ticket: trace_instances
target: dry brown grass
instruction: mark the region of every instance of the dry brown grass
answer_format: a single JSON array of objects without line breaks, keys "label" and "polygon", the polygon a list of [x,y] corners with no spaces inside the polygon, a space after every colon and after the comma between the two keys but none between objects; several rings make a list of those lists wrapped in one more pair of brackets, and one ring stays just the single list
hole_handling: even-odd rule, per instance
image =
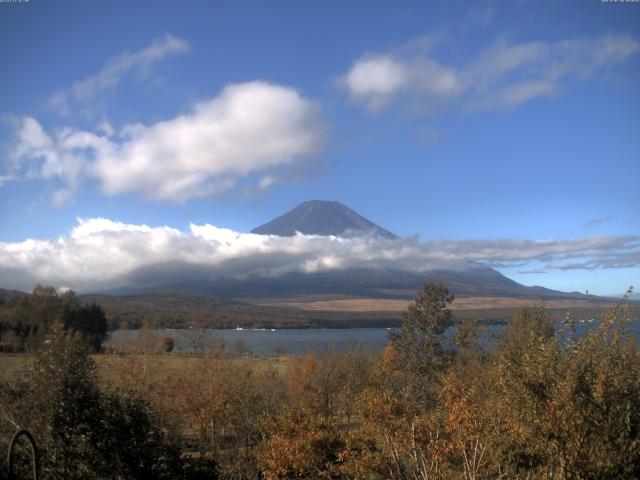
[{"label": "dry brown grass", "polygon": [[15,380],[28,371],[30,365],[33,357],[27,354],[0,354],[0,381],[11,381]]},{"label": "dry brown grass", "polygon": [[[147,365],[157,375],[168,376],[178,374],[188,375],[195,359],[202,358],[196,355],[170,354],[129,354],[125,355],[111,354],[101,354],[92,356],[98,367],[99,374],[104,381],[117,384],[121,365],[134,359],[143,366]],[[16,379],[27,371],[32,361],[33,357],[27,354],[0,354],[0,381],[11,381]],[[287,372],[292,366],[292,357],[285,355],[280,356],[258,356],[233,358],[229,361],[238,364],[250,364],[257,368],[267,368],[274,369],[281,373]]]},{"label": "dry brown grass", "polygon": [[[410,300],[363,298],[321,300],[305,302],[291,302],[271,303],[268,305],[275,306],[295,308],[310,311],[362,312],[402,312],[407,306]],[[455,300],[451,306],[452,310],[515,308],[528,304],[540,304],[534,299],[524,299],[497,297],[462,297]],[[542,302],[546,308],[586,308],[592,306],[588,301],[564,300]]]}]

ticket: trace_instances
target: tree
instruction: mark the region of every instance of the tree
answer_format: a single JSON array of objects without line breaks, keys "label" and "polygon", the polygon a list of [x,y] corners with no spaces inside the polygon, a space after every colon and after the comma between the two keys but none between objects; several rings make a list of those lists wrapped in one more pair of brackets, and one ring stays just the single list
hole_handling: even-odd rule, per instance
[{"label": "tree", "polygon": [[177,447],[165,441],[157,425],[157,421],[148,402],[140,397],[127,391],[104,393],[99,401],[100,417],[99,425],[91,429],[90,434],[91,443],[97,454],[99,461],[95,469],[97,476],[102,478],[135,479],[172,479],[182,470],[182,464]]},{"label": "tree", "polygon": [[175,341],[173,337],[164,337],[162,340],[162,348],[163,352],[168,353],[169,353],[173,350],[175,345]]},{"label": "tree", "polygon": [[73,291],[69,290],[62,293],[57,292],[53,287],[38,285],[33,290],[32,295],[22,294],[12,297],[0,310],[0,332],[3,336],[3,348],[20,352],[35,352],[51,329],[53,325],[61,323],[64,329],[72,332],[78,332],[80,337],[84,339],[94,352],[99,351],[102,343],[106,337],[107,327],[107,321],[104,312],[100,306],[93,303],[89,304],[84,304],[80,302]]},{"label": "tree", "polygon": [[13,297],[4,305],[1,313],[5,331],[3,342],[6,348],[18,352],[34,352],[39,346],[49,331],[51,325],[60,320],[61,304],[54,288],[38,285],[33,290],[32,295],[22,294]]},{"label": "tree", "polygon": [[[86,304],[80,304],[77,300],[72,302],[68,301],[63,296],[64,307],[62,315],[63,324],[65,329],[71,332],[78,332],[91,348],[93,352],[98,352],[101,348],[102,343],[105,339],[107,334],[107,320],[104,311],[100,306],[94,303]],[[74,298],[76,296],[71,292]],[[69,295],[68,291],[65,296]]]},{"label": "tree", "polygon": [[553,333],[553,325],[541,309],[523,309],[515,316],[498,348],[485,382],[495,385],[494,395],[486,395],[484,411],[497,413],[486,436],[496,463],[503,466],[503,471],[515,474],[523,471],[534,476],[564,479],[575,478],[638,478],[640,461],[640,353],[636,341],[629,335],[622,309],[618,308],[606,313],[597,327],[576,340],[561,331]]},{"label": "tree", "polygon": [[72,334],[64,330],[61,325],[54,325],[35,356],[28,380],[14,405],[11,422],[32,432],[42,453],[42,473],[45,478],[67,480],[104,478],[123,479],[155,479],[174,478],[182,473],[178,450],[166,441],[158,429],[148,403],[131,393],[123,392],[102,393],[99,388],[96,366],[89,354],[90,349],[78,334]]},{"label": "tree", "polygon": [[91,429],[97,427],[99,395],[95,365],[88,355],[86,346],[77,336],[68,334],[60,325],[54,327],[52,333],[48,335],[35,356],[25,397],[18,403],[17,423],[29,429],[34,435],[43,453],[43,474],[46,478],[63,479],[90,478],[89,474],[93,469],[95,458],[89,440]]},{"label": "tree", "polygon": [[456,329],[453,339],[454,343],[460,352],[464,352],[472,348],[480,336],[480,333],[476,326],[475,321],[468,319],[459,324]]},{"label": "tree", "polygon": [[284,407],[277,415],[262,415],[262,424],[265,431],[265,437],[256,450],[257,460],[263,477],[269,479],[308,478],[375,478],[370,475],[361,475],[370,464],[374,441],[361,435],[362,424],[356,416],[361,413],[361,404],[356,400],[365,388],[372,368],[372,357],[368,352],[350,351],[340,354],[334,351],[323,355],[311,354],[293,361]]},{"label": "tree", "polygon": [[405,360],[424,370],[429,368],[430,357],[440,353],[441,345],[437,337],[446,331],[452,322],[451,313],[447,306],[453,301],[454,297],[442,283],[427,283],[416,298],[403,313],[403,321],[400,333],[391,332],[389,336],[391,344],[396,351],[406,358]]},{"label": "tree", "polygon": [[441,282],[426,284],[421,292],[403,313],[403,322],[400,332],[390,332],[389,337],[391,346],[397,353],[398,366],[410,375],[406,378],[413,388],[413,394],[418,402],[432,396],[427,390],[433,390],[433,384],[437,372],[443,369],[445,361],[439,337],[452,324],[451,313],[447,307],[455,298]]}]

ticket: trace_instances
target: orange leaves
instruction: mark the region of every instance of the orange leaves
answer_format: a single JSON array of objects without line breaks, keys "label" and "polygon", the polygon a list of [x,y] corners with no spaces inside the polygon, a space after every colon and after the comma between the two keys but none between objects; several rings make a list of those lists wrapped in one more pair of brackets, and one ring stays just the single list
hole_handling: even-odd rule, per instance
[{"label": "orange leaves", "polygon": [[256,455],[263,474],[268,479],[305,478],[315,472],[336,473],[344,458],[343,451],[346,445],[344,437],[341,433],[318,417],[311,416],[303,419],[296,415],[286,414],[271,424],[272,429],[268,438],[257,447]]},{"label": "orange leaves", "polygon": [[390,343],[384,348],[383,354],[383,358],[382,362],[383,368],[388,367],[392,365],[397,361],[398,357],[398,353]]},{"label": "orange leaves", "polygon": [[366,389],[361,395],[359,401],[360,411],[365,419],[373,423],[373,425],[388,425],[406,417],[409,413],[409,407],[406,402],[394,395],[389,391],[377,391],[370,389]]}]

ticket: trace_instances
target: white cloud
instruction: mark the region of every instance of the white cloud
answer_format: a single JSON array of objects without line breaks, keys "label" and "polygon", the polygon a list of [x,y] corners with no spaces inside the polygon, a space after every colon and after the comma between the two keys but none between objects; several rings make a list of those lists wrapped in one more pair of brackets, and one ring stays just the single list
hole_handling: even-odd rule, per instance
[{"label": "white cloud", "polygon": [[499,39],[493,44],[479,51],[465,62],[445,64],[435,59],[435,52],[415,54],[406,52],[369,54],[356,61],[342,78],[342,84],[348,92],[352,100],[363,105],[369,110],[374,110],[386,105],[394,98],[409,97],[410,102],[421,101],[458,102],[470,108],[512,108],[536,98],[551,96],[559,90],[567,77],[584,78],[626,62],[640,52],[640,42],[633,36],[621,34],[607,34],[592,39],[586,38],[571,39],[555,42],[536,42],[510,43],[503,38]]},{"label": "white cloud", "polygon": [[407,68],[386,54],[381,56],[367,57],[360,60],[353,66],[343,79],[345,85],[354,99],[367,104],[369,108],[374,109],[382,106],[397,91],[405,87],[408,81],[409,73]]},{"label": "white cloud", "polygon": [[260,179],[259,184],[258,183],[259,188],[263,190],[268,188],[274,184],[275,182],[275,178],[271,175],[267,175]]},{"label": "white cloud", "polygon": [[456,268],[470,261],[497,264],[518,265],[528,261],[549,261],[547,268],[608,268],[640,266],[640,237],[593,237],[564,241],[497,240],[475,241],[444,241],[421,243],[416,239],[387,240],[374,237],[357,237],[343,238],[331,236],[297,235],[291,238],[243,233],[210,225],[193,225],[185,232],[174,228],[127,224],[102,218],[78,219],[78,224],[69,234],[52,241],[28,239],[22,242],[0,244],[0,287],[29,289],[39,282],[86,290],[129,286],[140,287],[189,279],[194,272],[205,278],[264,276],[277,276],[290,272],[313,272],[352,268],[391,268],[416,272],[439,268]]},{"label": "white cloud", "polygon": [[0,187],[2,187],[4,183],[14,180],[16,179],[13,176],[9,175],[0,175]]},{"label": "white cloud", "polygon": [[557,259],[601,257],[612,252],[623,252],[629,249],[637,250],[640,246],[640,237],[608,236],[592,236],[573,240],[528,240],[506,239],[475,241],[436,241],[429,244],[430,251],[441,258],[459,259],[503,263],[529,261],[533,260],[542,261],[550,261]]},{"label": "white cloud", "polygon": [[368,110],[375,110],[384,106],[395,96],[401,93],[410,93],[435,97],[449,98],[458,95],[463,89],[462,81],[454,70],[445,67],[432,59],[424,58],[413,59],[409,61],[394,58],[390,55],[377,55],[365,57],[356,62],[340,81],[348,90],[352,99],[356,102],[364,104]]},{"label": "white cloud", "polygon": [[501,108],[508,109],[513,108],[527,101],[540,97],[552,97],[558,88],[555,82],[543,80],[535,80],[533,81],[524,81],[507,86],[501,91],[492,96],[488,96],[472,105],[472,108]]},{"label": "white cloud", "polygon": [[134,124],[125,126],[116,134],[111,125],[103,123],[98,126],[97,133],[66,128],[47,134],[35,119],[27,117],[22,120],[10,164],[11,175],[20,172],[30,178],[56,179],[65,186],[53,201],[68,201],[68,192],[73,191],[84,176],[97,179],[105,194],[139,193],[149,198],[178,202],[223,192],[258,174],[263,180],[255,180],[256,188],[268,188],[289,168],[296,167],[322,148],[324,128],[319,119],[319,107],[291,88],[262,82],[228,85],[217,97],[199,102],[191,111],[171,119],[150,125]]},{"label": "white cloud", "polygon": [[[13,149],[6,158],[7,178],[14,180],[22,178],[31,179],[37,178],[51,180],[56,180],[66,186],[63,190],[74,189],[77,185],[84,172],[85,160],[70,148],[74,141],[74,136],[69,129],[60,130],[54,138],[46,133],[39,123],[33,118],[27,117],[20,120]],[[54,198],[54,203],[63,199],[61,193]]]},{"label": "white cloud", "polygon": [[186,41],[167,34],[160,38],[153,41],[147,48],[130,53],[126,52],[108,60],[99,72],[75,83],[71,87],[56,92],[49,100],[49,106],[62,115],[68,115],[74,106],[83,103],[92,101],[101,93],[107,90],[114,89],[120,82],[123,77],[130,73],[134,73],[142,77],[147,76],[154,64],[168,56],[188,52],[190,47]]},{"label": "white cloud", "polygon": [[448,98],[456,96],[462,92],[464,88],[464,82],[456,71],[445,67],[434,60],[424,59],[414,64],[412,72],[413,80],[416,88],[419,92],[423,92],[431,96]]}]

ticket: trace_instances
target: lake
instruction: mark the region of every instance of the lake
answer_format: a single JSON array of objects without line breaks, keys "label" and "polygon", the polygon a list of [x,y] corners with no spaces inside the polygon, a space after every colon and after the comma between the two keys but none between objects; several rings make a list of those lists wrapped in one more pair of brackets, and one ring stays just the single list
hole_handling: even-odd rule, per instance
[{"label": "lake", "polygon": [[[174,352],[191,353],[195,350],[200,352],[207,351],[212,344],[223,342],[226,350],[259,355],[296,354],[301,355],[311,351],[326,351],[330,350],[343,351],[354,348],[380,350],[386,346],[389,332],[398,329],[375,328],[350,328],[346,329],[241,329],[200,329],[196,330],[180,329],[166,329],[152,331],[156,337],[172,337],[175,343]],[[138,338],[138,330],[119,330],[110,333],[104,345],[113,348],[122,347]],[[483,330],[480,342],[483,346],[491,345],[504,329],[504,325],[487,325]],[[576,331],[579,336],[597,325],[597,321],[576,324]],[[629,324],[630,332],[640,341],[640,324],[636,321]],[[451,344],[451,338],[455,330],[452,326],[444,335],[445,346]]]}]

